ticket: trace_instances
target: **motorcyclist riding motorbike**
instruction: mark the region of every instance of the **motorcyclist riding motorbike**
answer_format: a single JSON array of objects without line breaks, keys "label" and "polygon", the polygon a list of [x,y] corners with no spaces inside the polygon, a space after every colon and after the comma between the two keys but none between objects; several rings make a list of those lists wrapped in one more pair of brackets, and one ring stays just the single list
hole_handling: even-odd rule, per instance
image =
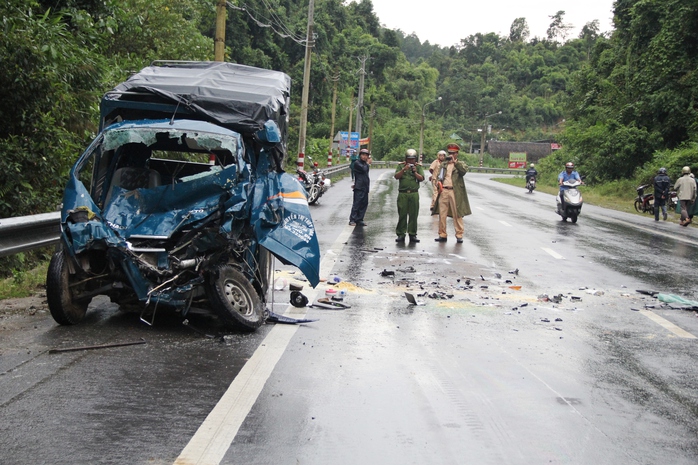
[{"label": "motorcyclist riding motorbike", "polygon": [[574,168],[575,166],[573,162],[568,162],[565,166],[565,170],[561,172],[558,176],[558,183],[560,187],[560,191],[559,195],[562,202],[562,208],[565,209],[564,194],[565,189],[566,190],[570,188],[562,184],[567,181],[574,180],[579,181],[582,185],[583,183],[579,174]]},{"label": "motorcyclist riding motorbike", "polygon": [[530,163],[528,170],[525,172],[526,188],[531,193],[535,188],[535,184],[537,177],[538,173],[535,167],[534,163]]}]

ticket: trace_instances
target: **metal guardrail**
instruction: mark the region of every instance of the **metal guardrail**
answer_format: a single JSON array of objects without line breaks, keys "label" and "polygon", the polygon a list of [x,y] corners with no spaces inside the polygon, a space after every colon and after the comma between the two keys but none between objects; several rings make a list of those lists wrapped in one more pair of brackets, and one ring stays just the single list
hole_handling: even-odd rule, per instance
[{"label": "metal guardrail", "polygon": [[[60,212],[49,213],[12,218],[0,219],[0,257],[8,256],[25,251],[57,244],[60,239]],[[506,174],[524,174],[525,170],[494,168],[469,167],[470,172]],[[338,165],[322,169],[328,177],[349,172],[349,163],[343,163]],[[371,166],[382,167],[389,167],[399,162],[374,161]]]},{"label": "metal guardrail", "polygon": [[54,212],[42,214],[10,218],[0,219],[0,257],[12,255],[24,251],[54,245],[58,243],[60,238],[60,212]]}]

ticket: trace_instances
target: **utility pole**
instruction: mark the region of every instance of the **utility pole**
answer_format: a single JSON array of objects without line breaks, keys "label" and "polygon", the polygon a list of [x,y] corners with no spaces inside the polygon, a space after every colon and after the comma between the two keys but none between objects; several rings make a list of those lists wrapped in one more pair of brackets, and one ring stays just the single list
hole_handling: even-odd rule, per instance
[{"label": "utility pole", "polygon": [[332,106],[331,127],[330,132],[330,143],[328,153],[328,166],[331,166],[332,152],[332,148],[334,139],[335,125],[336,112],[337,90],[339,78],[339,74],[336,69],[334,76],[331,79],[334,83]]},{"label": "utility pole", "polygon": [[309,0],[308,18],[306,42],[304,75],[302,99],[300,128],[299,133],[299,144],[297,166],[301,167],[304,166],[305,147],[306,143],[307,119],[308,110],[309,88],[311,61],[311,56],[313,44],[313,27],[314,5],[314,0]]},{"label": "utility pole", "polygon": [[218,62],[224,61],[225,43],[225,36],[226,14],[227,13],[226,6],[226,0],[219,0],[216,9],[216,26],[214,46],[214,60]]},{"label": "utility pole", "polygon": [[347,147],[346,158],[349,162],[351,144],[352,126],[351,128],[352,119],[354,104],[354,99],[353,92],[352,90],[352,95],[350,100],[349,111],[348,132]]},{"label": "utility pole", "polygon": [[364,94],[364,77],[366,73],[365,69],[366,63],[370,56],[362,56],[357,59],[361,62],[361,67],[359,71],[360,74],[359,89],[356,120],[355,131],[359,133],[359,138],[361,138],[362,120],[362,113]]},{"label": "utility pole", "polygon": [[368,145],[369,152],[372,152],[373,135],[373,131],[375,115],[375,102],[372,102],[371,105],[370,115],[369,132],[369,147]]}]

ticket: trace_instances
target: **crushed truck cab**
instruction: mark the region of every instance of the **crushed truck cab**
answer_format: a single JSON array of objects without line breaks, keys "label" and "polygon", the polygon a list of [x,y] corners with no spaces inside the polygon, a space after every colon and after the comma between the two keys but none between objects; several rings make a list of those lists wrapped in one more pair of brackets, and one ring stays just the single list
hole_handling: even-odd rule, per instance
[{"label": "crushed truck cab", "polygon": [[53,317],[59,324],[75,324],[81,321],[93,296],[106,295],[124,308],[138,308],[144,321],[151,322],[159,305],[186,314],[192,308],[212,309],[229,328],[253,330],[264,323],[274,257],[301,270],[313,287],[319,282],[319,245],[303,188],[295,177],[284,172],[290,85],[290,78],[283,73],[229,63],[211,62],[160,62],[142,70],[104,96],[100,105],[100,132],[73,166],[64,194],[61,221],[61,245],[52,258],[47,277],[47,300]]}]

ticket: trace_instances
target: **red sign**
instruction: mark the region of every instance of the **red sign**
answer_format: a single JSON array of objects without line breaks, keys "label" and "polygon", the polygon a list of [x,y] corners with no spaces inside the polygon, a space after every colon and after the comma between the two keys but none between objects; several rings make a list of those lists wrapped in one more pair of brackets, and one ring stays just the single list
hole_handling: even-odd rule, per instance
[{"label": "red sign", "polygon": [[526,162],[524,161],[509,161],[509,168],[512,169],[521,169],[525,168],[526,164]]}]

